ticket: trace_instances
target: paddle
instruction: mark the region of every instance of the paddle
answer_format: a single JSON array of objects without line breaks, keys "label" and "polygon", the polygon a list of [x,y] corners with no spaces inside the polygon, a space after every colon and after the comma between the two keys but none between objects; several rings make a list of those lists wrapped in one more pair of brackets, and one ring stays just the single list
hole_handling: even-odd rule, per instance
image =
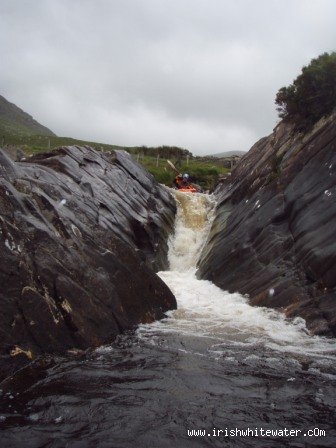
[{"label": "paddle", "polygon": [[171,168],[179,174],[180,174],[180,173],[174,165],[170,160],[167,160],[167,162]]}]

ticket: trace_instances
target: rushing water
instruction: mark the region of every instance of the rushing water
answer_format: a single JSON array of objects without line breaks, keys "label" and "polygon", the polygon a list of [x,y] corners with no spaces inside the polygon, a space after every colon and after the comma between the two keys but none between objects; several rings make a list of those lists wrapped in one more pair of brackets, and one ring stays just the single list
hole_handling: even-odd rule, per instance
[{"label": "rushing water", "polygon": [[[309,335],[302,319],[288,320],[274,310],[249,306],[246,298],[238,294],[230,294],[221,290],[210,282],[195,279],[195,266],[211,224],[214,203],[209,195],[176,193],[179,206],[175,232],[170,244],[170,270],[158,273],[173,291],[178,301],[178,310],[170,312],[165,320],[140,327],[135,333],[121,336],[112,345],[101,348],[83,356],[50,360],[43,369],[29,371],[2,393],[0,401],[0,447],[102,447],[110,448],[173,447],[336,447],[335,413],[336,403],[336,345],[334,340]],[[205,430],[205,435],[189,435],[192,430]],[[251,433],[244,437],[237,430],[249,429]],[[284,431],[277,435],[265,430]]]}]

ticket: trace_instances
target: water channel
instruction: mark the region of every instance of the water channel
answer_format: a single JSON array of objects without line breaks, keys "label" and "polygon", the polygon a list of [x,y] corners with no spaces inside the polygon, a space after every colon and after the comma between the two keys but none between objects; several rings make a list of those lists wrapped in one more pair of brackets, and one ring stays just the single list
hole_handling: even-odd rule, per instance
[{"label": "water channel", "polygon": [[0,447],[41,447],[168,448],[201,447],[336,447],[336,344],[334,340],[310,335],[302,319],[289,320],[275,310],[249,306],[247,297],[222,291],[209,281],[199,280],[195,277],[197,259],[207,238],[215,205],[213,197],[200,194],[175,193],[178,205],[175,233],[169,243],[170,270],[158,273],[177,297],[178,309],[169,313],[164,320],[139,327],[136,332],[120,336],[114,343],[76,357],[51,359],[38,371],[33,370],[0,394]]}]

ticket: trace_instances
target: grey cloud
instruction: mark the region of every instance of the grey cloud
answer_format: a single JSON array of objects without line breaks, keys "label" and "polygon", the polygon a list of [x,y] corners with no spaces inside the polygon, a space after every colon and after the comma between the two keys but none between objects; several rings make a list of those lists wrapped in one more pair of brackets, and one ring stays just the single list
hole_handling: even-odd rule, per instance
[{"label": "grey cloud", "polygon": [[296,77],[302,66],[322,52],[335,50],[336,32],[332,20],[336,15],[336,3],[332,0],[284,0],[238,0],[234,1],[212,0],[38,0],[2,0],[0,22],[0,54],[2,62],[0,77],[3,95],[30,113],[42,123],[54,130],[57,134],[121,144],[175,144],[189,148],[195,153],[217,152],[227,149],[248,149],[257,139],[271,132],[277,120],[274,104],[275,94],[280,87],[289,83]]}]

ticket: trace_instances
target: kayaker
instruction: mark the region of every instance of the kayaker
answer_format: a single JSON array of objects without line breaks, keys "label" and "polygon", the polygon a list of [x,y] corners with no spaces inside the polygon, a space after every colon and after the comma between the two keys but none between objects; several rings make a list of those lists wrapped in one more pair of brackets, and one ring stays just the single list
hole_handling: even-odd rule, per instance
[{"label": "kayaker", "polygon": [[183,173],[185,174],[178,174],[175,179],[174,184],[175,182],[175,185],[178,189],[185,188],[189,187],[190,184],[189,179],[189,174],[187,173]]}]

